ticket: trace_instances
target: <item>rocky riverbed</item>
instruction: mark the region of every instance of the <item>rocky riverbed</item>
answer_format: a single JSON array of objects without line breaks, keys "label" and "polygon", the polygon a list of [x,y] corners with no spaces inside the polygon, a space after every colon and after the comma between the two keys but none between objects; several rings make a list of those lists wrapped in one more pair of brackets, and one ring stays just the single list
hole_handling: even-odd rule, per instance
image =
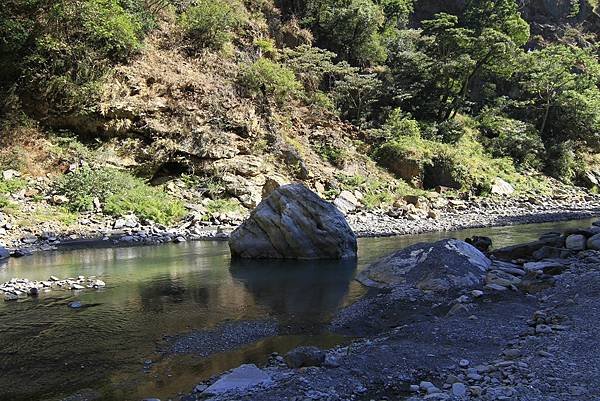
[{"label": "rocky riverbed", "polygon": [[[434,400],[595,401],[600,398],[600,354],[593,345],[599,340],[595,325],[600,319],[600,255],[595,242],[598,226],[543,236],[538,241],[489,253],[492,264],[483,275],[479,285],[443,292],[413,290],[394,287],[376,289],[363,299],[340,312],[329,325],[330,332],[362,337],[350,345],[324,350],[312,348],[296,350],[287,355],[272,355],[266,366],[245,365],[226,374],[199,384],[192,392],[179,398],[183,400],[274,400]],[[547,256],[548,248],[562,249],[559,255]]]}]

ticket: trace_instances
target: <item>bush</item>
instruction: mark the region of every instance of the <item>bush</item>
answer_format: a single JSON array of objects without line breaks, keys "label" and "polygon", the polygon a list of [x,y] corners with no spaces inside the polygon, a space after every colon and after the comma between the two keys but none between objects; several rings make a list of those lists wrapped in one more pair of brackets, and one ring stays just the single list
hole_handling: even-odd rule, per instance
[{"label": "bush", "polygon": [[296,79],[294,72],[290,69],[280,64],[265,58],[260,58],[251,65],[243,69],[239,81],[242,86],[246,89],[251,96],[256,96],[265,90],[267,95],[272,96],[280,103],[290,98],[301,95],[302,86]]},{"label": "bush", "polygon": [[390,113],[383,128],[388,134],[389,138],[398,138],[402,136],[417,137],[421,137],[421,132],[419,124],[416,120],[412,119],[409,114],[405,113],[399,108],[397,108]]},{"label": "bush", "polygon": [[192,49],[199,50],[204,48],[221,49],[226,43],[230,41],[234,30],[240,26],[244,19],[244,14],[243,5],[232,2],[220,0],[200,0],[180,15],[179,22]]},{"label": "bush", "polygon": [[424,138],[435,141],[444,143],[457,144],[466,132],[465,124],[461,120],[455,119],[451,119],[438,123],[424,123],[422,131]]},{"label": "bush", "polygon": [[95,169],[84,167],[62,177],[56,184],[56,191],[69,199],[68,209],[72,211],[89,211],[94,209],[93,200],[97,197],[103,206],[104,212],[114,215],[123,215],[132,212],[142,218],[146,218],[164,224],[168,224],[184,216],[185,210],[181,202],[175,200],[158,188],[151,187],[142,180],[122,171],[108,168]]},{"label": "bush", "polygon": [[[20,83],[19,89],[27,93],[27,98],[43,102],[48,114],[84,113],[92,107],[99,94],[100,83],[114,62],[124,61],[141,47],[142,25],[137,16],[125,10],[117,0],[58,0],[46,5],[36,4],[36,0],[24,2],[14,1],[6,5],[6,9],[0,12],[0,36],[7,35],[13,43],[8,48],[0,43],[0,72],[9,80],[0,83],[7,86]],[[6,20],[19,21],[18,23],[6,23]],[[12,57],[3,57],[8,50]]]},{"label": "bush", "polygon": [[494,157],[510,157],[517,163],[536,168],[540,167],[542,163],[544,151],[544,145],[535,128],[531,125],[521,121],[488,113],[484,113],[479,118],[480,130],[484,136],[484,141],[488,149]]},{"label": "bush", "polygon": [[339,168],[343,168],[348,157],[347,151],[337,146],[329,144],[320,144],[322,145],[317,145],[316,150],[319,155],[325,160],[332,164],[334,166]]}]

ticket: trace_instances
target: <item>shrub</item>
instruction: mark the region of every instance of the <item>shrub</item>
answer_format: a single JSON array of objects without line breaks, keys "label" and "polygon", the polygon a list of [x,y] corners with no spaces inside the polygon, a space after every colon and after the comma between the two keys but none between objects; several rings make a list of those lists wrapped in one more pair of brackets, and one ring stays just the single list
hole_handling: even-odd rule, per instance
[{"label": "shrub", "polygon": [[438,123],[423,123],[422,126],[423,137],[430,140],[445,143],[455,144],[460,141],[460,140],[467,131],[463,122],[457,119],[451,119]]},{"label": "shrub", "polygon": [[22,179],[14,179],[6,181],[0,178],[0,194],[11,194],[20,190],[27,186],[27,182]]},{"label": "shrub", "polygon": [[316,147],[316,151],[322,158],[338,168],[343,168],[348,156],[346,150],[334,145],[328,144],[321,144]]},{"label": "shrub", "polygon": [[419,137],[421,136],[421,130],[418,122],[405,113],[399,108],[397,108],[390,113],[384,125],[384,129],[390,138],[397,138],[402,136]]},{"label": "shrub", "polygon": [[93,200],[97,197],[103,206],[104,212],[114,215],[121,215],[129,213],[133,213],[141,217],[165,224],[171,223],[184,215],[185,210],[181,202],[175,200],[160,189],[148,185],[143,181],[125,172],[109,168],[93,169],[89,167],[84,167],[62,177],[57,183],[55,188],[57,192],[69,198],[68,208],[72,211],[86,211],[93,210]]},{"label": "shrub", "polygon": [[494,157],[510,157],[517,163],[526,165],[536,168],[540,167],[543,158],[544,146],[542,141],[538,134],[537,130],[531,125],[521,121],[493,114],[485,113],[479,116],[480,130],[484,136],[484,140],[489,150]]},{"label": "shrub", "polygon": [[221,0],[199,0],[195,4],[180,15],[179,22],[189,43],[191,48],[195,50],[200,50],[204,48],[220,49],[230,40],[235,29],[241,25],[244,19],[243,5],[237,3]]},{"label": "shrub", "polygon": [[[141,47],[142,26],[137,17],[124,9],[117,0],[58,0],[46,5],[36,5],[36,1],[20,2],[10,2],[0,14],[0,36],[6,34],[15,41],[9,49],[1,46],[0,52],[11,51],[11,58],[0,57],[0,74],[10,69],[10,74],[3,74],[14,83],[22,83],[19,89],[27,93],[29,99],[45,102],[48,114],[84,113],[92,107],[99,94],[100,83],[113,63],[125,60]],[[19,22],[18,26],[3,23],[5,18]],[[11,85],[11,81],[0,84]]]},{"label": "shrub", "polygon": [[273,96],[278,102],[282,102],[290,98],[295,97],[301,94],[302,86],[296,79],[294,72],[290,69],[280,64],[265,58],[260,58],[242,71],[239,81],[242,86],[246,89],[251,96],[256,96],[263,91],[268,95]]}]

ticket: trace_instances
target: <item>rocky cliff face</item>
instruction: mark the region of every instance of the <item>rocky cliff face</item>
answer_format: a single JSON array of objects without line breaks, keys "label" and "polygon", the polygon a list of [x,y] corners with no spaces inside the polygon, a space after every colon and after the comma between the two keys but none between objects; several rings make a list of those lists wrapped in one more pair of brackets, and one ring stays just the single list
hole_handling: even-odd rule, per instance
[{"label": "rocky cliff face", "polygon": [[[600,33],[600,17],[596,11],[597,7],[596,1],[584,0],[514,0],[518,3],[523,16],[531,25],[533,35],[541,35],[549,39],[557,39],[567,26],[581,26],[586,30],[596,33]],[[431,18],[435,13],[444,12],[460,15],[465,6],[466,0],[417,0],[415,6],[414,23],[417,24],[424,19]]]}]

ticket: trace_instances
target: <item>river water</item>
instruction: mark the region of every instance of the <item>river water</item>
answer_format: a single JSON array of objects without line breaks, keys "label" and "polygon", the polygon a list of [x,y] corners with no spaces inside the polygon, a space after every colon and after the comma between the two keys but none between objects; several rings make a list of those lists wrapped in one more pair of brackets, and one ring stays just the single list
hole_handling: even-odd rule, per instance
[{"label": "river water", "polygon": [[[226,242],[211,241],[146,247],[96,249],[41,253],[19,259],[12,259],[0,268],[0,283],[16,277],[45,281],[51,274],[60,278],[96,275],[108,284],[104,290],[87,290],[77,294],[70,291],[42,294],[39,298],[0,303],[0,400],[59,400],[82,389],[91,389],[103,393],[103,399],[139,400],[145,397],[173,397],[179,391],[190,391],[197,381],[247,362],[261,362],[274,350],[281,352],[301,344],[332,346],[341,339],[327,334],[315,335],[315,327],[325,324],[336,311],[364,294],[365,289],[352,278],[370,262],[394,250],[419,242],[427,242],[450,237],[463,239],[473,235],[485,235],[492,238],[496,247],[533,240],[545,231],[560,231],[573,227],[586,227],[592,220],[467,230],[385,238],[359,239],[359,259],[352,263],[322,262],[257,262],[231,263]],[[156,350],[164,337],[190,331],[211,329],[229,321],[266,320],[302,322],[311,327],[310,333],[265,339],[238,349],[208,357],[159,357]],[[68,307],[68,302],[79,300],[90,307],[77,310]],[[151,370],[144,370],[144,361],[149,359],[157,363]]]}]

